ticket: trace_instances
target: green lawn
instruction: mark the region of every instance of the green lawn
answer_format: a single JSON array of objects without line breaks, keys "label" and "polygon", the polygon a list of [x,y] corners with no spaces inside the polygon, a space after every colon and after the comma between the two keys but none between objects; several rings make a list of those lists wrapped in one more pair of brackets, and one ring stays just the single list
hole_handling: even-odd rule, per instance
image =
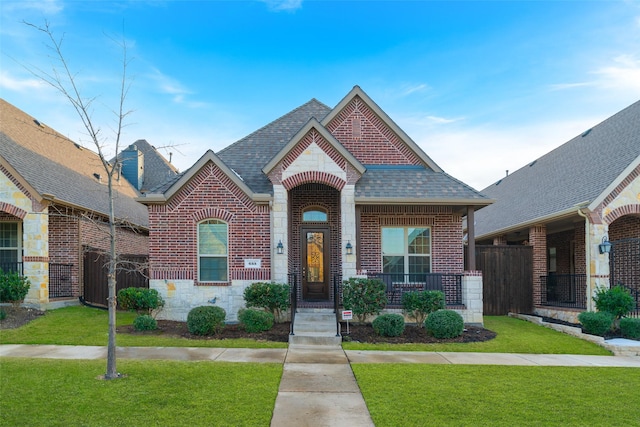
[{"label": "green lawn", "polygon": [[512,353],[547,354],[570,354],[611,355],[609,351],[593,343],[516,318],[492,316],[484,316],[484,327],[497,333],[496,338],[490,341],[475,343],[427,344],[374,344],[347,342],[343,343],[343,348],[350,350],[381,350],[414,351],[463,352]]},{"label": "green lawn", "polygon": [[282,364],[270,364],[120,360],[117,369],[128,377],[107,381],[97,379],[105,370],[105,360],[80,361],[2,358],[0,368],[0,426],[179,426],[269,426],[282,372]]},{"label": "green lawn", "polygon": [[385,364],[356,364],[352,367],[376,427],[393,426],[564,426],[640,426],[640,406],[637,401],[640,388],[640,369],[628,368],[494,366]]},{"label": "green lawn", "polygon": [[[69,345],[87,345],[106,346],[108,342],[108,311],[82,306],[73,306],[47,311],[45,315],[20,328],[12,330],[3,330],[0,334],[0,344],[46,344]],[[121,333],[116,335],[117,346],[149,346],[172,347],[211,347],[234,348],[286,348],[288,343],[258,341],[249,339],[203,340],[191,340],[183,338],[173,338],[150,335],[130,335]],[[117,311],[117,326],[131,325],[137,314],[131,312]]]}]

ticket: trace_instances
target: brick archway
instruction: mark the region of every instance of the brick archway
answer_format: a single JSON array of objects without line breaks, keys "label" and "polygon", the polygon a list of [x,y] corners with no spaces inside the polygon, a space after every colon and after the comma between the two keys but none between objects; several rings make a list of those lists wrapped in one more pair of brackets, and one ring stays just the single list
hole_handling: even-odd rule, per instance
[{"label": "brick archway", "polygon": [[306,171],[294,175],[282,181],[282,185],[289,191],[296,187],[304,184],[313,183],[325,184],[340,191],[345,187],[346,181],[330,173],[319,171]]}]

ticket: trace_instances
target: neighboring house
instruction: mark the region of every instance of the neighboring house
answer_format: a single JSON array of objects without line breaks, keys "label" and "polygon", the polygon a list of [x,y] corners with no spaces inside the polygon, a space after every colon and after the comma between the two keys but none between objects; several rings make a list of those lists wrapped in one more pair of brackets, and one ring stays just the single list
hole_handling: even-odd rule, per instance
[{"label": "neighboring house", "polygon": [[536,313],[575,322],[578,312],[595,309],[592,297],[597,288],[618,284],[628,287],[640,305],[640,102],[636,102],[608,119],[483,190],[495,203],[477,213],[475,231],[477,244],[510,245],[531,245],[533,249],[533,306]]},{"label": "neighboring house", "polygon": [[215,154],[208,150],[188,171],[137,199],[148,206],[150,229],[150,287],[159,290],[167,303],[159,316],[184,321],[190,309],[201,305],[216,304],[226,310],[228,320],[236,319],[237,311],[244,306],[243,291],[251,283],[257,281],[275,281],[295,286],[300,307],[333,307],[334,287],[350,277],[381,277],[386,284],[392,307],[398,307],[402,290],[424,288],[445,290],[448,305],[461,313],[467,323],[482,323],[482,281],[480,273],[464,267],[462,217],[490,203],[488,198],[442,171],[357,85],[334,109],[330,108],[314,99]]},{"label": "neighboring house", "polygon": [[[157,187],[178,175],[178,170],[158,152],[156,148],[143,139],[140,139],[119,152],[118,158],[121,162],[122,173],[135,188],[141,193],[145,193],[152,189]],[[115,160],[111,158],[111,163]]]},{"label": "neighboring house", "polygon": [[[105,251],[109,250],[108,223],[109,205],[105,172],[98,154],[75,143],[4,100],[0,99],[0,252],[0,269],[20,271],[30,279],[31,287],[24,302],[42,309],[69,303],[83,295],[83,256],[90,250]],[[115,195],[115,212],[118,223],[117,250],[119,254],[148,255],[148,215],[146,207],[134,201],[141,194],[125,179],[119,175],[114,181]]]}]

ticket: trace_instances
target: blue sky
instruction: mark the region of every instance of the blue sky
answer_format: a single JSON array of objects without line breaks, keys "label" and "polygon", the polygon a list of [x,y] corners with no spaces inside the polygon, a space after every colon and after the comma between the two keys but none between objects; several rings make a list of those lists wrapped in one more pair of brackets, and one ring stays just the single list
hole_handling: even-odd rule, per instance
[{"label": "blue sky", "polygon": [[640,1],[446,1],[191,1],[3,1],[0,5],[0,96],[70,138],[89,146],[78,118],[60,95],[33,76],[26,68],[48,70],[55,63],[48,53],[43,35],[21,22],[42,25],[46,19],[57,36],[64,36],[63,50],[85,97],[98,97],[93,119],[109,137],[121,73],[121,50],[113,40],[125,38],[131,60],[127,70],[133,82],[125,104],[131,110],[123,141],[126,145],[142,137],[165,152],[173,151],[173,162],[181,171],[192,165],[208,148],[216,151],[256,130],[314,97],[332,108],[357,84],[446,172],[480,190],[517,169],[640,99]]}]

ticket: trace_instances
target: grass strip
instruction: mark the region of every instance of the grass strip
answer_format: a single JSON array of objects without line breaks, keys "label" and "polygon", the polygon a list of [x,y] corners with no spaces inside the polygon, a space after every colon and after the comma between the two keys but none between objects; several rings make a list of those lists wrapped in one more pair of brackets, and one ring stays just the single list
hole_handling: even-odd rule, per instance
[{"label": "grass strip", "polygon": [[495,339],[489,341],[473,343],[409,344],[389,344],[381,343],[377,344],[348,342],[343,343],[343,348],[350,350],[414,351],[461,352],[544,354],[574,354],[597,355],[612,355],[609,351],[599,345],[566,334],[519,319],[502,316],[484,316],[484,327],[498,333]]},{"label": "grass strip", "polygon": [[381,364],[355,364],[352,368],[376,426],[423,426],[427,425],[448,426],[623,426],[638,425],[640,418],[640,405],[635,404],[640,386],[640,369],[627,368],[497,366]]},{"label": "grass strip", "polygon": [[80,361],[3,358],[0,363],[0,426],[166,426],[179,425],[202,426],[269,426],[282,372],[282,364],[268,364],[208,362],[146,361],[123,360],[118,362],[118,370],[128,376],[124,378],[108,381],[97,379],[105,372],[105,361]]}]

